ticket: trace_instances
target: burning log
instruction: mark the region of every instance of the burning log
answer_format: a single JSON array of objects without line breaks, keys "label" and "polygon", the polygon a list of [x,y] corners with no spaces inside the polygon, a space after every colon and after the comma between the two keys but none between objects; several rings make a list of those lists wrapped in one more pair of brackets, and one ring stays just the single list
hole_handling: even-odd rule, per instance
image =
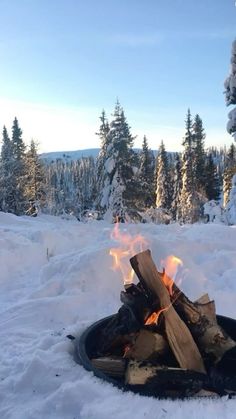
[{"label": "burning log", "polygon": [[131,258],[130,263],[144,288],[148,289],[155,295],[159,302],[160,308],[165,321],[165,333],[168,342],[181,368],[205,373],[206,372],[202,358],[197,346],[194,341],[192,336],[188,328],[178,315],[173,306],[170,297],[170,295],[164,283],[160,274],[157,270],[155,265],[152,259],[150,250],[138,254]]},{"label": "burning log", "polygon": [[153,359],[157,359],[167,354],[170,350],[169,346],[166,340],[163,336],[158,333],[154,333],[148,330],[141,329],[139,333],[135,337],[133,345],[128,346],[125,352],[125,358],[136,359],[134,360],[141,361]]},{"label": "burning log", "polygon": [[194,303],[190,301],[182,291],[180,291],[176,284],[173,284],[173,292],[171,299],[175,308],[178,313],[184,320],[188,326],[200,350],[203,354],[211,357],[216,365],[226,353],[234,348],[236,349],[236,342],[218,325],[216,317],[215,305],[213,301],[210,301],[204,304],[198,301]]},{"label": "burning log", "polygon": [[[142,284],[146,286],[156,293],[162,308],[165,303],[167,308],[172,304],[176,311],[187,325],[202,354],[209,356],[215,363],[219,362],[224,355],[228,352],[232,355],[232,349],[236,347],[236,342],[228,336],[226,332],[217,324],[214,300],[210,301],[208,296],[204,296],[199,300],[194,303],[189,300],[186,296],[166,274],[165,272],[161,273],[158,272],[151,256],[151,252],[148,250],[138,254],[131,259],[131,264]],[[171,285],[171,294],[166,290],[170,299],[170,304],[165,296],[163,300],[163,291],[160,284],[164,285],[164,282]],[[171,315],[169,307],[163,314],[165,318]]]}]

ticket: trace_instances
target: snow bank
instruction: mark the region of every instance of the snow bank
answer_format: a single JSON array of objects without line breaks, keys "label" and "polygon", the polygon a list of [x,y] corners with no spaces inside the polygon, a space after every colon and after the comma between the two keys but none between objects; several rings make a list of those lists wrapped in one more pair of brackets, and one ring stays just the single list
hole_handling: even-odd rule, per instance
[{"label": "snow bank", "polygon": [[[85,224],[73,220],[67,221],[56,217],[42,216],[35,218],[21,217],[0,213],[0,305],[1,309],[0,332],[1,345],[0,350],[0,419],[57,418],[106,419],[147,418],[177,418],[190,417],[194,414],[195,418],[231,418],[235,416],[236,401],[224,399],[217,400],[163,401],[122,392],[108,384],[101,381],[74,362],[73,355],[73,344],[65,336],[69,334],[77,336],[92,322],[117,311],[120,305],[119,296],[122,285],[120,274],[111,270],[112,261],[108,250],[115,245],[110,236],[112,226],[102,221],[96,221]],[[208,291],[215,300],[218,312],[236,318],[236,252],[235,248],[236,236],[236,228],[217,224],[180,226],[176,224],[168,225],[133,224],[120,226],[121,230],[126,229],[133,235],[141,233],[148,241],[155,261],[160,269],[163,265],[163,260],[170,254],[174,254],[183,260],[184,266],[177,276],[184,291],[193,299]]]}]

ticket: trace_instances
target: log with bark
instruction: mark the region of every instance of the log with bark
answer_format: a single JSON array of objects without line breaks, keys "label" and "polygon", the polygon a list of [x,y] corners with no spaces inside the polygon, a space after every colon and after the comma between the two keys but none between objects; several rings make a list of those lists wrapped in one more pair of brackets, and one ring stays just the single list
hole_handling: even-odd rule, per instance
[{"label": "log with bark", "polygon": [[150,250],[135,255],[130,261],[131,265],[138,277],[143,287],[151,291],[159,301],[159,310],[161,310],[165,321],[165,334],[172,351],[176,358],[181,368],[205,373],[206,371],[200,352],[188,328],[178,315],[174,308],[170,298],[170,295],[152,259]]},{"label": "log with bark", "polygon": [[[164,278],[169,284],[171,280],[164,271],[163,273],[158,272],[151,256],[150,249],[134,256],[130,262],[138,277],[143,286],[145,286],[153,291],[159,300],[161,308],[167,307],[168,308],[163,314],[165,321],[168,316],[172,316],[173,307],[189,329],[203,356],[207,356],[215,363],[219,362],[226,353],[236,347],[236,342],[228,336],[226,332],[217,324],[214,302],[210,301],[206,296],[202,299],[194,303],[190,301],[182,291],[173,282],[171,296],[168,292],[163,282]],[[163,299],[163,285],[166,290],[165,296]],[[172,349],[177,358],[177,353],[175,353],[175,348]],[[191,346],[188,346],[189,351],[192,351]],[[167,331],[168,334],[168,323],[166,323]],[[165,297],[168,293],[169,300]],[[181,341],[180,346],[183,348]]]},{"label": "log with bark", "polygon": [[[92,365],[107,375],[123,382],[130,388],[145,388],[145,394],[177,397],[188,396],[196,394],[213,395],[236,394],[236,342],[218,325],[214,301],[206,294],[194,302],[190,301],[165,272],[159,273],[151,256],[151,251],[147,250],[136,255],[129,260],[140,281],[137,285],[133,284],[128,285],[121,293],[122,306],[97,336],[97,349],[93,354]],[[151,318],[151,314],[155,314],[155,324]]]}]

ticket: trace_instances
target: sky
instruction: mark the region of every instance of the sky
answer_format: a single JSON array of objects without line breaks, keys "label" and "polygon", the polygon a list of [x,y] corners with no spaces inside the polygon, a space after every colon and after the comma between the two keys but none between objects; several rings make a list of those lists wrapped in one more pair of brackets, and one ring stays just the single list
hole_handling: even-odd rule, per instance
[{"label": "sky", "polygon": [[143,135],[147,136],[150,148],[157,149],[162,139],[169,151],[180,151],[185,128],[185,117],[189,107],[193,116],[198,113],[202,119],[206,132],[206,145],[229,146],[233,140],[226,131],[227,113],[231,110],[225,106],[223,83],[229,72],[231,45],[236,36],[236,5],[234,0],[40,0],[0,0],[1,19],[0,34],[0,130],[5,124],[10,132],[14,116],[18,118],[25,142],[29,143],[32,138],[39,142],[41,152],[71,150],[100,147],[99,138],[95,134],[98,130],[101,111],[105,109],[108,119],[112,119],[112,114],[117,97],[123,107],[132,133],[136,137],[135,146],[141,146]]}]

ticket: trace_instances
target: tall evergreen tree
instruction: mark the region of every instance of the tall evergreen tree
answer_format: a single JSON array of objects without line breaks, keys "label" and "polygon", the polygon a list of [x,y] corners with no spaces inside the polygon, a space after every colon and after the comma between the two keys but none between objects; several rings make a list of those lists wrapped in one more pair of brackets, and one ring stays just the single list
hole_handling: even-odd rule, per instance
[{"label": "tall evergreen tree", "polygon": [[14,168],[14,163],[13,148],[12,143],[9,137],[6,127],[4,125],[3,130],[3,136],[1,153],[0,166],[0,209],[5,212],[14,212],[14,193],[16,185],[15,179]]},{"label": "tall evergreen tree", "polygon": [[204,143],[205,135],[202,121],[198,113],[195,117],[193,125],[193,149],[194,153],[193,158],[194,156],[194,163],[193,161],[194,166],[195,174],[194,172],[195,182],[195,186],[197,191],[202,192],[203,189],[204,191],[206,177],[205,170],[205,160],[206,160],[204,147]]},{"label": "tall evergreen tree", "polygon": [[144,208],[153,205],[155,202],[154,174],[155,166],[155,158],[153,152],[149,148],[147,139],[144,135],[142,146],[142,150],[140,154],[140,165],[139,186],[139,190],[140,200]]},{"label": "tall evergreen tree", "polygon": [[208,200],[218,200],[220,196],[220,188],[219,177],[217,171],[217,169],[212,156],[210,153],[207,159],[206,167],[205,171],[206,173],[205,186],[206,196]]},{"label": "tall evergreen tree", "polygon": [[225,207],[228,201],[229,197],[229,195],[232,183],[232,178],[233,176],[236,172],[236,148],[234,144],[231,144],[231,145],[226,155],[226,156],[224,164],[223,185],[223,206]]},{"label": "tall evergreen tree", "polygon": [[180,154],[176,152],[174,168],[173,187],[173,197],[172,201],[171,208],[172,215],[174,220],[178,221],[181,217],[181,213],[180,202],[182,186],[182,171]]},{"label": "tall evergreen tree", "polygon": [[156,201],[156,208],[170,209],[171,205],[170,179],[169,165],[168,158],[163,141],[162,141],[158,152],[157,167],[157,178]]},{"label": "tall evergreen tree", "polygon": [[17,118],[15,118],[13,122],[12,131],[12,143],[14,162],[14,173],[16,185],[15,187],[14,194],[13,212],[18,215],[23,214],[26,207],[25,195],[26,175],[26,170],[25,153],[26,147],[23,141],[22,136],[22,131],[19,126]]},{"label": "tall evergreen tree", "polygon": [[99,206],[101,199],[102,192],[104,179],[104,166],[106,158],[107,152],[107,148],[109,144],[109,139],[108,135],[109,131],[110,130],[108,121],[106,117],[105,111],[103,110],[101,115],[100,118],[101,123],[98,134],[101,144],[100,152],[99,153],[96,164],[97,182],[97,192],[98,190],[96,201],[96,206],[100,207]]},{"label": "tall evergreen tree", "polygon": [[26,159],[25,157],[26,165],[26,169],[27,173],[26,178],[25,195],[27,200],[37,202],[37,205],[42,206],[45,204],[45,190],[44,186],[45,182],[44,177],[43,166],[42,162],[39,158],[38,153],[38,147],[37,143],[33,140],[31,140],[30,147],[26,154]]},{"label": "tall evergreen tree", "polygon": [[[232,45],[231,65],[230,69],[230,73],[226,80],[225,81],[224,85],[226,90],[225,92],[226,104],[227,106],[232,105],[236,105],[236,39],[235,39]],[[233,108],[228,115],[229,119],[227,126],[227,131],[231,134],[232,134],[235,140],[236,140],[236,108]]]},{"label": "tall evergreen tree", "polygon": [[225,209],[225,216],[226,220],[229,225],[235,225],[236,223],[236,175],[234,175],[232,179],[232,183],[228,202]]},{"label": "tall evergreen tree", "polygon": [[123,214],[126,208],[129,197],[128,188],[129,190],[129,182],[132,178],[133,174],[134,154],[132,149],[133,143],[133,138],[123,110],[118,101],[117,101],[114,112],[113,119],[111,122],[109,132],[107,136],[108,146],[106,150],[106,155],[104,164],[105,170],[103,181],[103,190],[100,205],[105,211],[109,210],[110,212],[118,215]]},{"label": "tall evergreen tree", "polygon": [[184,223],[188,222],[192,223],[198,221],[200,214],[200,205],[199,198],[197,192],[195,188],[195,180],[194,155],[194,144],[192,126],[192,120],[190,111],[188,108],[186,123],[186,131],[183,143],[184,147],[183,159],[182,168],[182,179],[183,185],[181,193],[180,201],[181,205],[181,219]]}]

